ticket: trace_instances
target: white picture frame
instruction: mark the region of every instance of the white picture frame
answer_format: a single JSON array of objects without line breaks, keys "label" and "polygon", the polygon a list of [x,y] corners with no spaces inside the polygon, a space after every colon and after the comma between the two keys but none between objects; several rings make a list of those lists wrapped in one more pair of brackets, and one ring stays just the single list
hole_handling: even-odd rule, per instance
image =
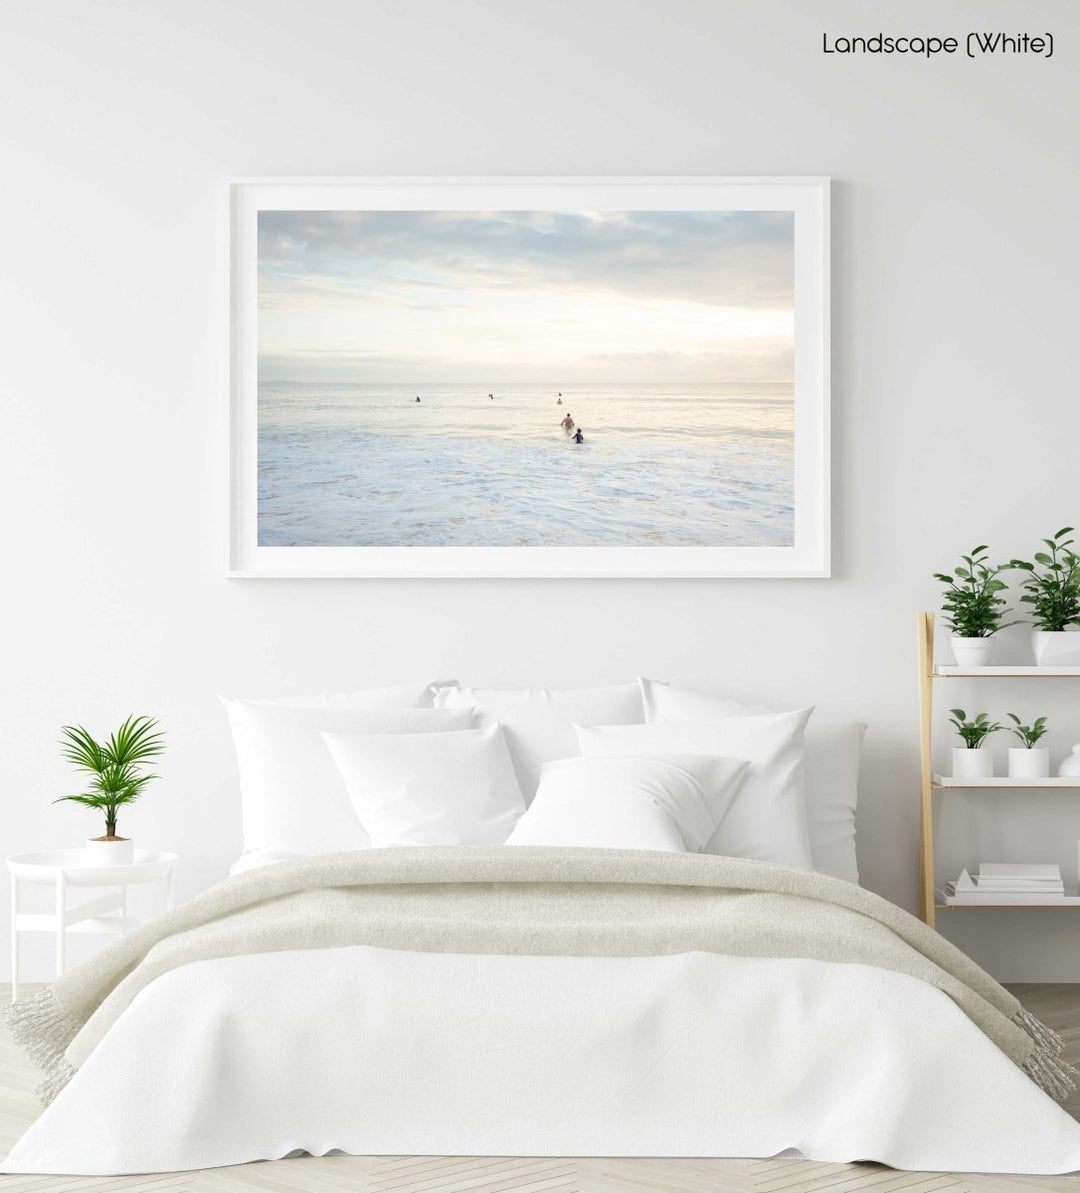
[{"label": "white picture frame", "polygon": [[[228,575],[239,578],[332,577],[565,577],[686,578],[823,577],[830,576],[829,185],[828,178],[521,178],[250,178],[229,180],[229,332],[230,336],[228,462],[229,472]],[[794,534],[791,546],[461,547],[393,546],[266,546],[258,540],[258,221],[260,211],[550,211],[792,211],[794,216]]]}]

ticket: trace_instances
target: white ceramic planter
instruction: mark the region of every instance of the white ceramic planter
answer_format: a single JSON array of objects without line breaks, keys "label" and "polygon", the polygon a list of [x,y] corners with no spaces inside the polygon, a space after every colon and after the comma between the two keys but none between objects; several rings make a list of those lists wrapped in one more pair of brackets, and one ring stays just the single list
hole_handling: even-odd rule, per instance
[{"label": "white ceramic planter", "polygon": [[1020,747],[1008,749],[1008,773],[1010,778],[1025,779],[1036,779],[1049,777],[1049,749],[1038,747],[1028,748]]},{"label": "white ceramic planter", "polygon": [[970,749],[963,747],[953,747],[953,777],[957,779],[972,780],[984,779],[993,777],[993,756],[990,751],[982,748]]},{"label": "white ceramic planter", "polygon": [[1080,666],[1080,632],[1070,631],[1048,631],[1036,629],[1032,631],[1032,640],[1037,666]]},{"label": "white ceramic planter", "polygon": [[118,838],[113,840],[90,839],[86,842],[85,851],[88,866],[108,866],[131,865],[134,860],[134,841],[129,839]]},{"label": "white ceramic planter", "polygon": [[990,662],[993,651],[993,638],[971,638],[951,636],[950,643],[958,665],[965,668],[987,666]]},{"label": "white ceramic planter", "polygon": [[1080,778],[1080,743],[1073,746],[1072,751],[1060,764],[1057,772],[1060,777],[1073,778]]}]

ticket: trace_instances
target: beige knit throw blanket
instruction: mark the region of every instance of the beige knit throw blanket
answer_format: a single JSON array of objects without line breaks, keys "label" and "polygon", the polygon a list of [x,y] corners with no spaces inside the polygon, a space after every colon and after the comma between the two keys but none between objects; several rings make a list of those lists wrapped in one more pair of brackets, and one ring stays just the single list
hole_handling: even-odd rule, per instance
[{"label": "beige knit throw blanket", "polygon": [[260,952],[361,945],[434,952],[531,955],[650,956],[696,951],[743,956],[798,958],[868,965],[912,976],[939,988],[1040,1087],[1060,1101],[1074,1086],[1075,1071],[1063,1061],[1060,1038],[1021,1008],[1017,1000],[954,946],[894,904],[842,880],[774,864],[725,857],[628,850],[484,846],[387,848],[326,855],[268,866],[224,881],[184,905],[127,933],[34,997],[12,1008],[13,1036],[47,1072],[39,1091],[46,1103],[59,1092],[138,993],[159,975],[191,962]]}]

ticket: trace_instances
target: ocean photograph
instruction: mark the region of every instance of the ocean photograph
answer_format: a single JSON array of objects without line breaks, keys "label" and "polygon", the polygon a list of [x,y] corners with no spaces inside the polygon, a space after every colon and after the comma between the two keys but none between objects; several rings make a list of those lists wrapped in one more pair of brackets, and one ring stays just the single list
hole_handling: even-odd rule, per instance
[{"label": "ocean photograph", "polygon": [[790,212],[389,212],[261,211],[258,232],[258,542],[261,547],[727,547],[792,545],[794,524],[793,219]]}]

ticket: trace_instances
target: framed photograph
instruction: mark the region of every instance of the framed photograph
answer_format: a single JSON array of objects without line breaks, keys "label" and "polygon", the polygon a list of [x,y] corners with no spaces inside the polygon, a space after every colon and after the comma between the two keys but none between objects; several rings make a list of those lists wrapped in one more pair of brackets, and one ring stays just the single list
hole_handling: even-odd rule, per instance
[{"label": "framed photograph", "polygon": [[230,575],[257,577],[821,577],[829,575],[829,190],[827,179],[567,179],[245,179],[230,183],[231,256]]}]

